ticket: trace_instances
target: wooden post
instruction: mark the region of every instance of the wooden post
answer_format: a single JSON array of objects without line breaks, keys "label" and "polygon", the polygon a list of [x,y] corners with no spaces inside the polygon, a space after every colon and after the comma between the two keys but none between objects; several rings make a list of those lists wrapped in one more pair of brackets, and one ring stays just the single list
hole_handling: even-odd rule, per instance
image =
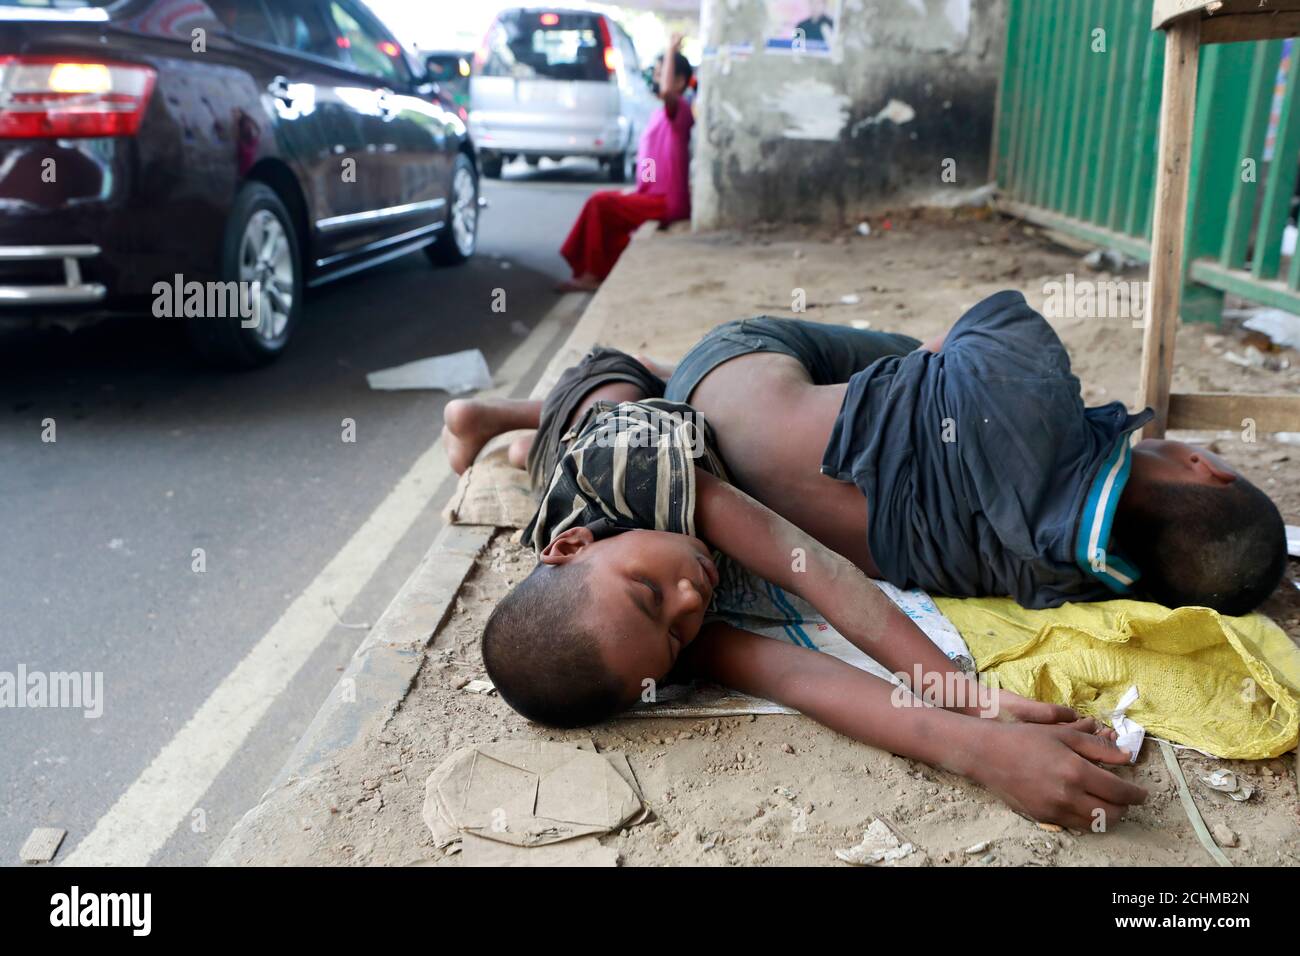
[{"label": "wooden post", "polygon": [[1198,17],[1184,17],[1168,27],[1160,120],[1158,158],[1149,288],[1141,374],[1140,402],[1155,409],[1155,417],[1142,434],[1151,438],[1163,437],[1166,428],[1176,332],[1179,323],[1190,172],[1189,167],[1194,127],[1200,28]]}]

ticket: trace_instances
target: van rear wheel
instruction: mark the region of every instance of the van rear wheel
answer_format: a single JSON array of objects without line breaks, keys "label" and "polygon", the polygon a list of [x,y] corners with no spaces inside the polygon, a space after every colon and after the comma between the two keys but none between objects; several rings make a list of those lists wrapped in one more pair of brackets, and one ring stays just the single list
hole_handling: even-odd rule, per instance
[{"label": "van rear wheel", "polygon": [[621,155],[612,157],[608,161],[608,170],[609,180],[614,183],[624,183],[631,182],[635,177],[636,158],[637,154],[635,148],[630,148]]}]

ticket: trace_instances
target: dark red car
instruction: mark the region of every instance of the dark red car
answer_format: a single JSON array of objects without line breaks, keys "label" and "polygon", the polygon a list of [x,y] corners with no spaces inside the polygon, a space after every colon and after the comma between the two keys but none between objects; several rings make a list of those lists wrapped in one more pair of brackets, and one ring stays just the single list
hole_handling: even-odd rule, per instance
[{"label": "dark red car", "polygon": [[284,349],[301,314],[304,289],[422,248],[438,263],[460,263],[474,253],[479,213],[478,170],[463,111],[443,97],[434,81],[359,0],[0,0],[0,319],[73,323],[140,309],[183,321],[200,352],[224,364],[247,367],[270,361]]}]

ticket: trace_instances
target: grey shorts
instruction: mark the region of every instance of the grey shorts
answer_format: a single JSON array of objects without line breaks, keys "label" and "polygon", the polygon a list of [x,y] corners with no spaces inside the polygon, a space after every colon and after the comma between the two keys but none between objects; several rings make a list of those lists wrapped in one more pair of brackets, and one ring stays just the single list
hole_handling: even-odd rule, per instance
[{"label": "grey shorts", "polygon": [[713,369],[735,357],[765,351],[791,356],[803,365],[815,386],[845,383],[855,374],[883,357],[907,354],[920,346],[920,341],[909,336],[794,319],[759,316],[723,324],[713,329],[686,354],[669,380],[664,397],[672,401],[688,403],[695,388]]}]

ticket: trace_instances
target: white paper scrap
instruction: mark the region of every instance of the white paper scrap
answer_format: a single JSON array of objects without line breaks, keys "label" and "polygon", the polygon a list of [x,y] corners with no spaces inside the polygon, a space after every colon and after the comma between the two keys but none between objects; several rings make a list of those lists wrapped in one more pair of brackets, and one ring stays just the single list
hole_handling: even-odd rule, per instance
[{"label": "white paper scrap", "polygon": [[367,382],[372,390],[383,390],[439,389],[455,396],[489,388],[493,383],[485,357],[478,348],[444,355],[431,357],[367,374]]},{"label": "white paper scrap", "polygon": [[1117,732],[1117,746],[1131,753],[1130,764],[1135,763],[1144,741],[1145,731],[1143,726],[1125,716],[1125,712],[1137,701],[1139,694],[1137,686],[1131,686],[1121,697],[1111,716],[1113,729]]}]

